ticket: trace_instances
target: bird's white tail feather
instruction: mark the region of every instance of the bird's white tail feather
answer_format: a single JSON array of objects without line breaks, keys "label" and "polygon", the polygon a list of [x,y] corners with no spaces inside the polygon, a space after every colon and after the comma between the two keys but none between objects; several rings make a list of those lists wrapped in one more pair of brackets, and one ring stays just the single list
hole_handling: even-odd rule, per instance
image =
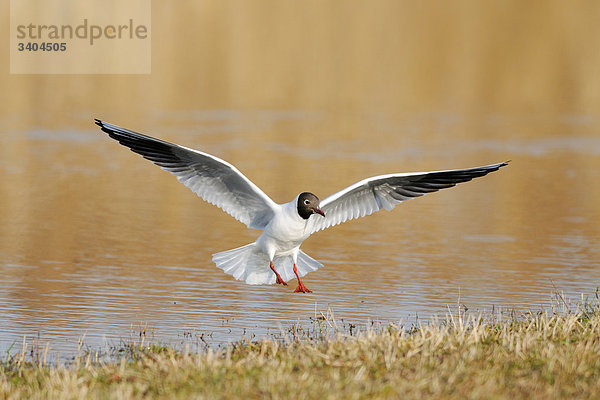
[{"label": "bird's white tail feather", "polygon": [[[212,259],[216,266],[232,276],[238,280],[242,280],[249,284],[274,284],[277,278],[270,268],[270,262],[269,258],[254,242],[247,245],[234,249],[214,254]],[[275,268],[282,278],[286,282],[294,278],[293,265],[293,259],[291,255],[292,254],[276,256],[273,261]],[[310,257],[300,250],[297,259],[297,270],[300,277],[301,277],[324,266],[322,264]]]}]

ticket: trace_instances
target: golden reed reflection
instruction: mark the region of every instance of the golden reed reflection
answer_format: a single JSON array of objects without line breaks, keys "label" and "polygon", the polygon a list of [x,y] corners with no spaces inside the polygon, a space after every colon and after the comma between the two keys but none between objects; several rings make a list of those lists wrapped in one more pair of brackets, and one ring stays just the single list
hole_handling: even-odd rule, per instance
[{"label": "golden reed reflection", "polygon": [[[451,2],[363,1],[323,2],[314,0],[301,3],[266,1],[251,2],[231,1],[186,2],[176,5],[158,2],[152,3],[152,74],[139,76],[43,76],[1,75],[0,80],[4,89],[2,106],[8,121],[23,126],[40,123],[62,127],[61,122],[79,110],[83,112],[122,113],[121,118],[136,122],[147,117],[151,110],[178,109],[316,109],[354,113],[375,112],[392,114],[441,110],[473,114],[484,112],[557,112],[594,113],[598,108],[600,81],[596,72],[600,57],[597,51],[600,29],[596,21],[599,5],[594,2],[579,1],[567,3],[556,0],[540,3],[513,1]],[[2,54],[8,54],[8,42],[2,42]],[[6,21],[8,7],[2,10]]]}]

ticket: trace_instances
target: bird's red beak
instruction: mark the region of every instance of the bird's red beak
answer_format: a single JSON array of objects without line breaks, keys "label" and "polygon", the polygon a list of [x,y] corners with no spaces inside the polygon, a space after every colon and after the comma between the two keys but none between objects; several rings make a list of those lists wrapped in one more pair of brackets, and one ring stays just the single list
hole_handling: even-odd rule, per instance
[{"label": "bird's red beak", "polygon": [[321,216],[325,217],[325,213],[319,208],[315,208],[317,209],[314,209],[314,212],[321,215]]}]

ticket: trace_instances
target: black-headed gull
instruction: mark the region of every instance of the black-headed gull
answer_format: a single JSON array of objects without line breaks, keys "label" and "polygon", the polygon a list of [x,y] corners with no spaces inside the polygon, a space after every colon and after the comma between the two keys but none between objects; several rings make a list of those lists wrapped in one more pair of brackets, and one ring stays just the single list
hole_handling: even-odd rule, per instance
[{"label": "black-headed gull", "polygon": [[217,206],[250,228],[264,231],[255,242],[238,248],[214,254],[213,259],[218,268],[249,284],[284,284],[295,276],[299,282],[295,292],[312,292],[301,282],[301,277],[324,266],[300,250],[300,245],[313,233],[349,220],[369,215],[382,209],[390,210],[401,202],[483,176],[504,166],[507,162],[466,169],[381,175],[362,180],[320,201],[314,194],[307,192],[299,194],[289,203],[277,204],[236,168],[227,162],[209,154],[157,139],[96,119],[95,123],[112,138],[167,171],[175,175],[177,179],[206,201]]}]

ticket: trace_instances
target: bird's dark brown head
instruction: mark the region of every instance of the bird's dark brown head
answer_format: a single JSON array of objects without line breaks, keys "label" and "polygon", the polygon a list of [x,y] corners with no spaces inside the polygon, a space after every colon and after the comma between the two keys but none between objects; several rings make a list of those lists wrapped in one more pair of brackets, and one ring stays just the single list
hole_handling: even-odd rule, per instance
[{"label": "bird's dark brown head", "polygon": [[303,192],[298,197],[297,210],[299,215],[304,219],[308,219],[312,214],[319,214],[324,217],[325,215],[323,211],[319,207],[320,200],[313,194],[309,192]]}]

